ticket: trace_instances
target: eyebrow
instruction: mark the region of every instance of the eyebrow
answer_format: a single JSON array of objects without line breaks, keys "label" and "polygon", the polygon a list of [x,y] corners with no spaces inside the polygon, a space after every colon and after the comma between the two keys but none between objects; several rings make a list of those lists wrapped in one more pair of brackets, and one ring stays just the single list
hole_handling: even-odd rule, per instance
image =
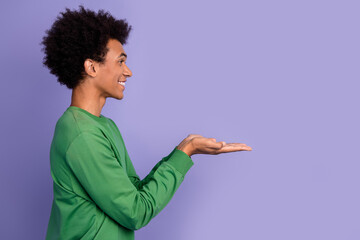
[{"label": "eyebrow", "polygon": [[122,53],[117,57],[120,58],[123,56],[126,58],[127,58],[127,54],[123,53]]}]

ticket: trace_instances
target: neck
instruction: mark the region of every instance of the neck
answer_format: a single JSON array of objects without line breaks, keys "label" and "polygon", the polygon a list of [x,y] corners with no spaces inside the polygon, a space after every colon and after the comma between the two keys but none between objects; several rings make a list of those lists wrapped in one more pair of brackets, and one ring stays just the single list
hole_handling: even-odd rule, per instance
[{"label": "neck", "polygon": [[80,85],[75,88],[72,90],[71,105],[69,106],[73,106],[81,108],[98,117],[100,117],[101,112],[104,105],[106,101],[105,97],[100,95],[98,91],[96,91],[96,89],[89,87],[84,86],[86,85]]}]

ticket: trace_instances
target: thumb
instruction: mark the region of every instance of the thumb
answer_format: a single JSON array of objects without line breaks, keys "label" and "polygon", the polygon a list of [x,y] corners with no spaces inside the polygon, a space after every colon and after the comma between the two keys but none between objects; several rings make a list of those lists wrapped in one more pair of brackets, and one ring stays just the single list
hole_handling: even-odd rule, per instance
[{"label": "thumb", "polygon": [[219,142],[217,142],[216,145],[218,149],[224,148],[223,147],[227,144],[223,141]]}]

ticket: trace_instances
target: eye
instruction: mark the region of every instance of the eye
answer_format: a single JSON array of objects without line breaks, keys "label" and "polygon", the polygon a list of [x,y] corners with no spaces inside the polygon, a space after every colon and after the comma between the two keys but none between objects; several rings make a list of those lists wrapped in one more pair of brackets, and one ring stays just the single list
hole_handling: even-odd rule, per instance
[{"label": "eye", "polygon": [[120,65],[121,64],[125,62],[124,60],[119,60]]}]

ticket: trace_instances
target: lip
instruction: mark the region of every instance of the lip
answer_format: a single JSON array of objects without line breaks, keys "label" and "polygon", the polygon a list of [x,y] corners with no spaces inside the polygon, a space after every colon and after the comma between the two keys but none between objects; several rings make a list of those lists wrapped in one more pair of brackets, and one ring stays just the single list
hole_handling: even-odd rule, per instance
[{"label": "lip", "polygon": [[120,84],[119,83],[120,82],[124,82],[125,83],[127,81],[118,81],[118,86],[119,84],[125,91],[125,86],[124,86]]}]

